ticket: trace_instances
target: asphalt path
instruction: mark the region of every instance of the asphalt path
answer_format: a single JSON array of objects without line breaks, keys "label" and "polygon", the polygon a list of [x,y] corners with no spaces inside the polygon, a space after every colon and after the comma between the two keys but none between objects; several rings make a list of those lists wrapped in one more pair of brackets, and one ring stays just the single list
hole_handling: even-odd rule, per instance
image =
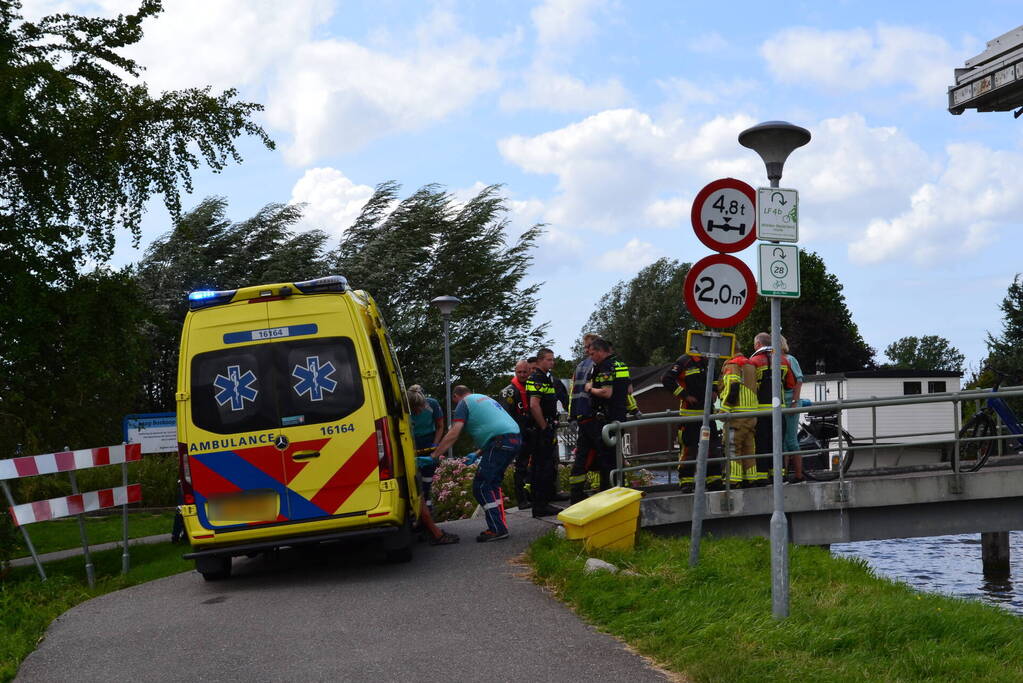
[{"label": "asphalt path", "polygon": [[23,663],[16,681],[105,681],[131,678],[146,681],[506,681],[518,683],[571,680],[628,682],[665,681],[666,677],[616,640],[587,625],[554,598],[524,577],[525,569],[514,561],[532,540],[553,526],[516,511],[509,514],[510,540],[482,544],[474,542],[482,521],[464,520],[441,525],[463,537],[459,545],[435,547],[420,543],[411,564],[385,564],[372,546],[338,546],[285,550],[275,557],[235,558],[232,579],[208,583],[193,571],[97,597],[66,612],[50,626],[42,643]]}]

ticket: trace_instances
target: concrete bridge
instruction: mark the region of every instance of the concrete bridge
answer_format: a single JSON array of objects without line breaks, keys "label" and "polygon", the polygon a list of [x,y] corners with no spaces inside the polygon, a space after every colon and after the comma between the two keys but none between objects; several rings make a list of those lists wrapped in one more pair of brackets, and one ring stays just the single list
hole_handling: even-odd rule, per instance
[{"label": "concrete bridge", "polygon": [[[1018,458],[994,458],[979,472],[922,471],[872,476],[868,471],[844,481],[812,482],[784,486],[785,506],[791,542],[802,545],[818,545],[869,540],[970,533],[984,533],[984,563],[994,568],[1008,565],[1008,531],[1023,529],[1023,462]],[[703,531],[715,535],[770,536],[770,521],[773,510],[772,487],[752,489],[708,492]],[[694,495],[662,490],[648,492],[641,504],[641,526],[658,532],[689,535]]]}]

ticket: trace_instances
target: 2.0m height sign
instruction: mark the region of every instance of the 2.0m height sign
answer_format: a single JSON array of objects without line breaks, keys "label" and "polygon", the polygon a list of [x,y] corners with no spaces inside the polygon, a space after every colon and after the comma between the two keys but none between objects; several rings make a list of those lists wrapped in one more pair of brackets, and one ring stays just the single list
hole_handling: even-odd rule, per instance
[{"label": "2.0m height sign", "polygon": [[712,328],[725,328],[735,326],[748,315],[756,301],[756,282],[750,269],[736,257],[725,254],[715,254],[702,259],[691,267],[684,284],[684,297],[687,308],[697,320]]}]

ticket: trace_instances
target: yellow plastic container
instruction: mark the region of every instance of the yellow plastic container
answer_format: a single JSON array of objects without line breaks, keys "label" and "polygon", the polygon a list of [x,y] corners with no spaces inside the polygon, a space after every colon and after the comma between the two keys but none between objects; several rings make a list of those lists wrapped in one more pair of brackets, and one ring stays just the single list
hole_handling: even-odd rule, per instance
[{"label": "yellow plastic container", "polygon": [[564,526],[567,539],[583,539],[586,549],[598,548],[615,549],[630,549],[634,546],[639,517],[641,492],[636,490],[624,487],[616,487],[596,494],[564,510],[558,515],[558,519]]}]

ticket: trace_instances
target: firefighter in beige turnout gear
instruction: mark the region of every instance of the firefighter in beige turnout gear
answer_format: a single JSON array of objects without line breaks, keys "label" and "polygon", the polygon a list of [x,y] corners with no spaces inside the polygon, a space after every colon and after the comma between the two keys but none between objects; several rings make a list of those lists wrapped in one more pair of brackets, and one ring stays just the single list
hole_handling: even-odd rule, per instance
[{"label": "firefighter in beige turnout gear", "polygon": [[[752,457],[756,452],[755,437],[756,417],[743,418],[736,417],[726,421],[725,449],[728,456],[727,466],[723,466],[723,478],[731,487],[763,485],[759,482],[767,483],[767,474],[758,472],[755,461]],[[736,355],[725,362],[722,368],[721,387],[721,407],[724,412],[735,413],[752,412],[758,410],[756,367],[737,349]]]}]

